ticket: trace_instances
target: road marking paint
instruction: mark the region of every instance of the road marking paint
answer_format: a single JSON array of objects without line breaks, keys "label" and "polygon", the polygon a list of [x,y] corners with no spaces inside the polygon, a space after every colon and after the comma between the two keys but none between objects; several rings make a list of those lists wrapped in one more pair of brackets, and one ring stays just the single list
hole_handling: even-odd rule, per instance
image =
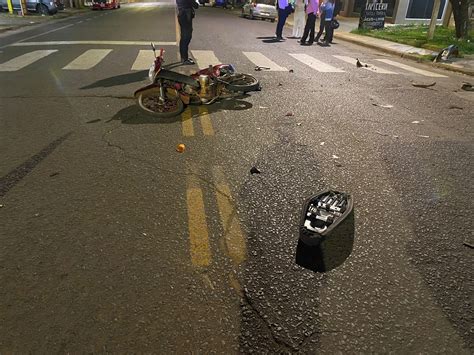
[{"label": "road marking paint", "polygon": [[208,65],[214,65],[219,64],[221,63],[215,55],[213,51],[205,50],[191,50],[192,54],[199,68],[206,68],[210,66]]},{"label": "road marking paint", "polygon": [[344,70],[337,68],[316,59],[306,54],[298,53],[294,53],[296,54],[289,53],[289,55],[301,62],[305,64],[319,72],[325,72],[342,73],[345,71]]},{"label": "road marking paint", "polygon": [[[378,73],[385,74],[393,74],[397,75],[398,73],[391,71],[378,67],[371,65],[367,67],[362,67],[362,69],[364,69]],[[336,58],[345,62],[355,65],[357,60],[358,59],[347,56],[334,55],[332,55]]]},{"label": "road marking paint", "polygon": [[63,69],[68,70],[87,70],[92,68],[98,64],[113,50],[109,49],[90,49],[85,52],[63,68]]},{"label": "road marking paint", "polygon": [[246,258],[246,242],[244,234],[243,234],[229,186],[228,186],[222,167],[216,166],[213,169],[214,181],[216,185],[216,196],[219,213],[224,232],[224,239],[228,254],[235,266],[241,264]]},{"label": "road marking paint", "polygon": [[287,71],[287,69],[283,67],[280,66],[271,60],[261,53],[259,52],[243,52],[244,55],[253,63],[257,66],[270,68],[269,71]]},{"label": "road marking paint", "polygon": [[192,112],[190,107],[188,107],[181,115],[182,128],[182,132],[183,136],[187,137],[191,137],[194,136],[194,130],[192,116]]},{"label": "road marking paint", "polygon": [[194,266],[204,267],[209,266],[211,262],[211,252],[209,242],[209,237],[204,206],[203,195],[202,191],[196,178],[192,175],[188,177],[187,200],[188,225],[190,245],[191,260]]},{"label": "road marking paint", "polygon": [[[55,41],[33,42],[19,42],[9,45],[12,46],[44,46],[67,45],[127,45],[146,46],[150,46],[151,41],[107,41],[91,40],[89,41]],[[152,42],[157,46],[175,46],[177,42],[162,42],[156,41],[158,42]]]},{"label": "road marking paint", "polygon": [[153,62],[154,61],[154,57],[153,53],[151,49],[147,50],[140,50],[132,66],[131,70],[148,70]]},{"label": "road marking paint", "polygon": [[36,50],[38,51],[33,51],[14,58],[4,63],[0,64],[0,71],[7,72],[16,71],[21,69],[57,51],[58,50]]},{"label": "road marking paint", "polygon": [[74,24],[68,24],[70,25],[63,26],[46,32],[31,36],[23,39],[17,42],[6,46],[13,46],[28,40],[42,36],[56,31],[70,27],[76,25]]},{"label": "road marking paint", "polygon": [[212,123],[208,112],[208,108],[205,106],[199,106],[199,115],[202,128],[204,135],[210,136],[214,136],[214,131]]},{"label": "road marking paint", "polygon": [[376,60],[405,70],[429,77],[437,77],[441,78],[443,77],[447,77],[447,76],[428,71],[421,69],[420,69],[407,65],[387,59],[376,59]]}]

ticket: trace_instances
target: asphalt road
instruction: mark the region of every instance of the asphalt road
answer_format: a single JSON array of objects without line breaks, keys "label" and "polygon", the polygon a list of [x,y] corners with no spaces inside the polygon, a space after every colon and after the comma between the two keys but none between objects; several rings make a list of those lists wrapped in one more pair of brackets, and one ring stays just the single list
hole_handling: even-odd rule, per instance
[{"label": "asphalt road", "polygon": [[[233,63],[239,71],[252,73],[262,82],[262,90],[241,99],[188,109],[178,118],[160,122],[140,114],[131,98],[133,91],[146,83],[148,61],[135,61],[151,40],[162,44],[169,65],[177,61],[175,9],[164,3],[134,3],[114,11],[94,12],[0,37],[0,326],[0,351],[25,353],[82,352],[233,353],[473,353],[473,250],[474,238],[472,224],[473,138],[474,94],[460,90],[465,77],[342,42],[328,48],[299,46],[295,39],[273,44],[274,23],[248,20],[222,9],[201,8],[196,15],[192,48],[194,57]],[[299,216],[305,198],[327,187],[351,193],[355,201],[355,230],[353,242],[343,245],[352,253],[343,264],[326,272],[314,272],[296,264]],[[256,52],[277,64],[282,71],[254,71],[255,64],[242,52]],[[75,59],[94,48],[95,66],[85,70]],[[427,89],[412,86],[412,82],[437,85]],[[174,150],[180,142],[188,147],[182,155]],[[31,65],[21,66],[20,58],[34,60]],[[355,58],[371,67],[356,68]],[[257,167],[262,174],[250,175],[250,168]],[[177,68],[185,73],[198,67]]]}]

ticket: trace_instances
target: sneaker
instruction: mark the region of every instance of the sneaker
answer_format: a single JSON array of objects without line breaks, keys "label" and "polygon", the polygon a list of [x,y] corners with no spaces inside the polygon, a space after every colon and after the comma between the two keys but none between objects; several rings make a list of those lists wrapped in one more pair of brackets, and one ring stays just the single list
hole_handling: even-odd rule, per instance
[{"label": "sneaker", "polygon": [[182,60],[182,64],[185,65],[194,65],[195,63],[193,59],[189,58],[185,60]]}]

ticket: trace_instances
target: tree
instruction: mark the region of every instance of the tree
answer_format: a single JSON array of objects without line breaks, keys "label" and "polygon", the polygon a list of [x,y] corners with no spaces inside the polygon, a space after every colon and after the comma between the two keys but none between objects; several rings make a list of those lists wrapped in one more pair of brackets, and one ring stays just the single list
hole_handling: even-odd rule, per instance
[{"label": "tree", "polygon": [[466,39],[469,34],[470,25],[469,12],[469,5],[474,5],[474,0],[450,0],[452,6],[455,24],[456,34],[457,39]]}]

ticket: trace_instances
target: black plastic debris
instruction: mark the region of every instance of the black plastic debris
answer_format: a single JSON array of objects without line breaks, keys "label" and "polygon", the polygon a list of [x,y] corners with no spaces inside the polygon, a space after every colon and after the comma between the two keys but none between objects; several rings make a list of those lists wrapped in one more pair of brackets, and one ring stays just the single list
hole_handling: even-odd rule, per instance
[{"label": "black plastic debris", "polygon": [[446,61],[450,59],[449,58],[453,56],[458,57],[459,55],[459,50],[457,46],[455,45],[451,45],[441,50],[437,56],[435,57],[434,62]]},{"label": "black plastic debris", "polygon": [[268,70],[272,69],[270,67],[260,66],[255,66],[254,70],[257,71]]},{"label": "black plastic debris", "polygon": [[421,83],[412,82],[412,86],[420,88],[428,88],[432,87],[436,85],[436,82],[428,83],[429,84]]},{"label": "black plastic debris", "polygon": [[359,59],[357,57],[356,60],[356,67],[359,68],[363,67],[363,66]]},{"label": "black plastic debris", "polygon": [[474,88],[472,84],[468,83],[463,83],[462,87],[461,88],[462,90],[467,91],[474,91]]},{"label": "black plastic debris", "polygon": [[258,168],[254,167],[252,167],[250,171],[251,174],[260,174],[261,172]]},{"label": "black plastic debris", "polygon": [[346,193],[332,190],[326,190],[312,196],[304,202],[300,223],[299,240],[297,249],[296,262],[299,265],[314,271],[323,272],[329,271],[342,264],[352,252],[354,237],[354,222],[353,201],[351,195]]}]

